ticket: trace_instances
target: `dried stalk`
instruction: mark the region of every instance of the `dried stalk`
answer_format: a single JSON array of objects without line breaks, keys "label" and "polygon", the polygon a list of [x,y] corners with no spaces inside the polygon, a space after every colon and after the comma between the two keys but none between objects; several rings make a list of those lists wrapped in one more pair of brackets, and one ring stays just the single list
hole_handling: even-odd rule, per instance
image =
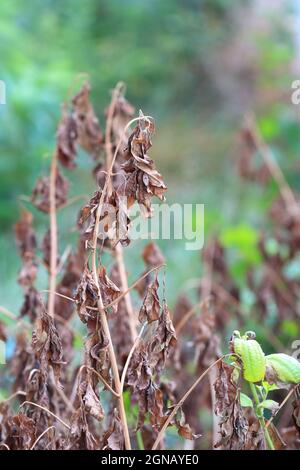
[{"label": "dried stalk", "polygon": [[107,174],[104,186],[96,212],[94,230],[93,229],[92,248],[92,268],[93,278],[98,291],[98,298],[97,305],[104,334],[108,340],[108,348],[116,392],[119,396],[118,403],[119,412],[124,434],[125,448],[130,451],[131,446],[126,416],[123,399],[121,392],[121,385],[117,362],[110,332],[103,302],[101,294],[97,270],[97,243],[99,226],[104,200],[107,194],[114,163],[124,137],[128,128],[135,122],[142,119],[150,119],[149,116],[134,118],[125,126],[123,133],[118,143]]},{"label": "dried stalk", "polygon": [[[128,290],[128,283],[123,253],[123,248],[120,243],[117,243],[115,250],[117,264],[121,283],[122,289],[126,293],[124,298],[129,321],[129,326],[131,334],[132,340],[133,342],[137,335],[137,324],[134,311],[130,294]],[[112,99],[108,111],[105,134],[105,140],[106,160],[107,172],[110,168],[112,163],[113,158],[111,136],[113,120],[114,113],[117,101],[123,85],[122,83],[118,83],[112,93]],[[109,179],[109,184],[108,189],[110,193],[111,190],[111,179]]]},{"label": "dried stalk", "polygon": [[33,445],[31,446],[30,450],[33,450],[36,445],[40,440],[49,430],[54,429],[55,429],[55,426],[50,426],[44,430],[38,437],[35,441]]},{"label": "dried stalk", "polygon": [[138,335],[135,340],[133,345],[130,351],[126,360],[126,362],[123,369],[121,379],[121,391],[123,394],[124,385],[128,368],[130,363],[130,361],[137,346],[144,332],[147,323],[144,323]]},{"label": "dried stalk", "polygon": [[202,380],[210,371],[213,367],[223,360],[226,357],[232,356],[232,354],[226,354],[219,358],[206,369],[197,379],[188,390],[174,407],[160,430],[156,439],[152,447],[152,450],[156,450],[160,442],[163,437],[166,430],[173,418],[186,400],[192,392]]},{"label": "dried stalk", "polygon": [[42,406],[36,403],[29,401],[24,401],[20,406],[20,408],[26,405],[27,404],[29,404],[43,410],[44,411],[49,414],[57,420],[62,424],[68,429],[70,430],[71,429],[69,425],[66,423],[58,416],[45,407]]},{"label": "dried stalk", "polygon": [[55,151],[52,158],[50,176],[49,200],[50,204],[50,238],[51,242],[50,247],[51,252],[50,257],[49,285],[48,310],[48,314],[54,319],[55,299],[56,277],[57,265],[57,229],[56,206],[55,194],[56,192],[56,184],[57,162],[57,152]]}]

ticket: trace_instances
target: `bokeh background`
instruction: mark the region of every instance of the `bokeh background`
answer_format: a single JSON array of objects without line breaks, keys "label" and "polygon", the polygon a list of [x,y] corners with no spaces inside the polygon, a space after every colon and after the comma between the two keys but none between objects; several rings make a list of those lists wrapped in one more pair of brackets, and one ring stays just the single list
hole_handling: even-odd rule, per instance
[{"label": "bokeh background", "polygon": [[[255,251],[260,232],[267,229],[266,210],[278,189],[273,181],[264,187],[242,181],[235,172],[235,141],[246,111],[254,111],[263,136],[271,147],[292,188],[300,191],[299,130],[299,108],[291,103],[291,83],[300,76],[300,9],[298,0],[247,1],[213,0],[64,0],[32,0],[26,2],[12,0],[0,3],[0,79],[5,81],[7,89],[7,104],[0,107],[0,218],[1,224],[0,247],[0,303],[17,314],[23,299],[21,289],[15,281],[20,264],[12,235],[12,227],[18,217],[21,205],[30,206],[26,200],[37,177],[48,170],[61,104],[68,96],[78,74],[85,73],[90,77],[93,101],[99,118],[103,124],[103,112],[109,102],[111,90],[120,79],[127,84],[127,97],[134,105],[155,118],[157,129],[151,153],[168,186],[168,202],[196,202],[205,204],[205,238],[217,234],[229,249],[231,272],[247,298],[247,287],[243,285],[247,269],[261,260]],[[159,242],[167,258],[167,296],[172,307],[178,294],[193,279],[202,276],[201,253],[184,250],[184,241]],[[93,164],[82,156],[77,170],[67,175],[71,180],[71,195],[92,194],[95,186],[87,171]],[[75,216],[82,201],[77,201],[60,216],[60,246],[62,251],[74,236]],[[143,243],[135,242],[125,251],[130,282],[144,269],[139,258]],[[45,227],[46,219],[33,210],[37,227]],[[294,321],[291,336],[299,335],[299,325]]]}]

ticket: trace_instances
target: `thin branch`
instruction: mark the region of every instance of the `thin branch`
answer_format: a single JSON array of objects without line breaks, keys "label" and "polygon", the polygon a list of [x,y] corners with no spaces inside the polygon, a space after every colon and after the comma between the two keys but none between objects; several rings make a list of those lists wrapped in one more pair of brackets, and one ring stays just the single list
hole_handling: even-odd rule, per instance
[{"label": "thin branch", "polygon": [[[127,292],[124,297],[125,299],[125,303],[129,321],[129,326],[133,342],[137,335],[137,328],[135,316],[130,294],[128,290],[128,283],[125,266],[123,252],[123,248],[120,243],[117,243],[115,250],[117,264],[122,288],[122,290]],[[113,158],[111,136],[113,124],[113,119],[116,106],[123,84],[119,82],[112,93],[112,99],[108,111],[105,134],[106,165],[108,171],[112,164]],[[112,185],[111,178],[108,179],[108,192],[111,193],[112,189]]]},{"label": "thin branch", "polygon": [[92,268],[93,278],[98,290],[98,299],[97,304],[100,316],[100,318],[104,334],[108,339],[108,348],[113,376],[115,384],[116,392],[120,395],[118,399],[118,405],[120,417],[123,429],[125,445],[126,450],[130,450],[131,446],[123,398],[120,394],[121,390],[120,376],[119,375],[118,366],[110,332],[101,294],[97,270],[97,263],[96,259],[97,251],[97,243],[99,226],[104,200],[107,194],[109,183],[113,169],[113,166],[121,145],[123,136],[132,123],[144,119],[150,119],[146,117],[133,118],[124,128],[122,137],[117,144],[113,158],[110,166],[96,211],[95,222],[92,241]]},{"label": "thin branch", "polygon": [[27,404],[29,404],[33,406],[37,407],[41,409],[49,414],[66,427],[66,428],[70,430],[71,429],[69,425],[63,421],[60,417],[56,415],[48,409],[40,405],[30,401],[24,401],[20,406],[20,408],[26,405]]},{"label": "thin branch", "polygon": [[298,386],[298,384],[291,388],[291,389],[284,399],[281,403],[278,409],[277,409],[275,414],[268,420],[266,424],[266,428],[268,428],[282,407],[286,404],[290,397],[296,389]]},{"label": "thin branch", "polygon": [[226,354],[219,358],[204,371],[197,379],[174,407],[160,430],[156,439],[152,447],[152,450],[156,450],[167,428],[179,409],[180,409],[185,401],[196,387],[209,372],[212,368],[220,362],[226,357],[232,356],[232,354]]},{"label": "thin branch", "polygon": [[8,445],[3,442],[2,443],[1,441],[0,446],[4,446],[7,450],[11,450]]},{"label": "thin branch", "polygon": [[84,364],[80,368],[77,375],[77,381],[78,381],[81,374],[84,369],[87,369],[95,374],[102,382],[112,394],[118,398],[121,396],[107,383],[107,382],[101,375],[100,373],[93,368],[89,366]]},{"label": "thin branch", "polygon": [[35,446],[39,441],[49,430],[54,429],[55,429],[55,426],[51,425],[53,426],[50,426],[45,430],[41,433],[35,441],[33,445],[31,446],[30,450],[33,450]]},{"label": "thin branch", "polygon": [[[75,299],[60,293],[56,291],[54,293],[55,295],[65,299],[76,303],[76,300]],[[48,289],[44,289],[39,292],[43,293],[48,293],[51,291]],[[91,308],[90,306],[89,308]]]},{"label": "thin branch", "polygon": [[[154,271],[161,269],[161,268],[167,264],[163,263],[162,264],[152,268],[145,273],[136,280],[127,290],[123,292],[113,301],[107,305],[105,306],[105,310],[119,303],[125,296],[125,295],[138,285],[141,281]],[[69,297],[58,292],[55,292],[55,296],[56,295],[72,302],[76,303],[76,299]],[[87,305],[86,308],[92,310],[98,311],[98,308],[96,307],[91,306]],[[49,290],[45,289],[40,291],[41,292],[49,293]],[[1,308],[0,306],[0,310],[1,312]],[[15,316],[14,319],[16,318]]]},{"label": "thin branch", "polygon": [[50,211],[49,215],[50,217],[50,257],[49,280],[49,289],[48,308],[48,312],[49,316],[54,317],[55,301],[56,274],[57,270],[57,229],[56,206],[56,187],[57,165],[57,152],[55,151],[52,158],[50,176],[50,187],[49,191]]},{"label": "thin branch", "polygon": [[25,327],[29,329],[31,328],[31,325],[20,318],[9,310],[2,306],[0,306],[0,312],[8,318],[17,322]]},{"label": "thin branch", "polygon": [[147,322],[145,322],[142,326],[140,331],[134,342],[134,343],[129,353],[127,358],[122,372],[121,381],[121,393],[123,393],[125,380],[126,378],[127,371],[132,357],[135,350],[144,332]]},{"label": "thin branch", "polygon": [[59,261],[59,263],[57,267],[57,275],[59,275],[63,268],[65,263],[67,260],[72,249],[70,245],[68,245],[64,251]]}]

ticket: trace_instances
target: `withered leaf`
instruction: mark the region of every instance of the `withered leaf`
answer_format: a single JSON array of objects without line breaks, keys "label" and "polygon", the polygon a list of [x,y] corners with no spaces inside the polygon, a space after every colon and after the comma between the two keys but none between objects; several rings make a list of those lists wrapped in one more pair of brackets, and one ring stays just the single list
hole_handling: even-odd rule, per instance
[{"label": "withered leaf", "polygon": [[86,413],[83,404],[72,414],[70,425],[70,430],[66,440],[65,447],[66,450],[94,450],[99,449],[99,442],[97,438],[93,435],[89,428]]},{"label": "withered leaf", "polygon": [[[46,176],[47,177],[42,177],[37,180],[35,187],[33,190],[31,199],[33,204],[41,211],[44,212],[49,213],[50,209],[50,177]],[[62,206],[66,203],[69,186],[67,179],[57,170],[56,174],[55,189],[55,197],[56,209]]]},{"label": "withered leaf", "polygon": [[103,141],[102,133],[99,124],[99,122],[96,116],[92,105],[89,100],[90,91],[90,87],[88,83],[84,83],[79,93],[72,99],[73,109],[72,116],[76,124],[76,127],[79,145],[95,158],[97,156]]},{"label": "withered leaf", "polygon": [[142,256],[145,263],[149,268],[158,266],[164,263],[165,259],[160,249],[156,243],[152,242],[151,242],[145,246],[143,250]]},{"label": "withered leaf", "polygon": [[93,319],[96,315],[95,311],[88,308],[88,307],[96,307],[98,298],[98,291],[97,286],[90,271],[86,265],[83,273],[76,292],[75,298],[77,305],[78,314],[82,322],[87,323],[89,319]]},{"label": "withered leaf", "polygon": [[61,371],[61,366],[63,363],[63,354],[61,340],[53,319],[44,310],[35,322],[35,327],[32,336],[32,346],[35,353],[40,362],[42,371],[47,371],[49,364],[53,369],[55,378],[59,384],[59,380]]},{"label": "withered leaf", "polygon": [[[105,307],[115,300],[117,299],[120,294],[120,290],[112,280],[107,276],[105,267],[102,264],[98,269],[98,273],[100,289],[103,302],[104,306]],[[114,310],[116,311],[117,307],[118,306],[113,306]]]},{"label": "withered leaf", "polygon": [[114,410],[114,414],[113,415],[111,424],[107,432],[104,434],[103,439],[103,449],[116,450],[123,450],[124,448],[124,437],[122,425],[120,419],[118,415],[117,410]]},{"label": "withered leaf", "polygon": [[155,329],[151,346],[152,353],[156,356],[156,371],[159,372],[165,366],[166,360],[170,350],[170,348],[175,346],[177,341],[176,333],[171,319],[169,310],[165,302],[156,328]]},{"label": "withered leaf", "polygon": [[151,136],[154,131],[154,124],[145,119],[141,119],[133,131],[128,140],[128,145],[125,151],[125,162],[122,166],[125,173],[125,181],[120,187],[120,192],[128,197],[128,204],[129,208],[136,200],[140,204],[146,216],[152,216],[151,205],[151,197],[156,195],[159,199],[164,200],[164,194],[167,189],[161,175],[156,169],[154,162],[146,153],[152,145],[151,140]]},{"label": "withered leaf", "polygon": [[36,279],[38,268],[37,264],[34,257],[31,253],[26,253],[23,260],[23,264],[19,272],[18,277],[18,282],[22,287],[32,286]]},{"label": "withered leaf", "polygon": [[240,450],[245,449],[248,438],[249,425],[239,401],[239,390],[233,378],[233,367],[221,362],[219,365],[218,375],[214,385],[215,389],[215,395],[216,399],[215,406],[215,412],[220,418],[219,422],[221,438],[215,446],[230,450]]},{"label": "withered leaf", "polygon": [[15,236],[20,255],[24,259],[29,254],[33,255],[37,245],[36,237],[32,226],[33,218],[32,213],[22,208],[21,214],[21,218],[16,223],[14,228],[15,230]]},{"label": "withered leaf", "polygon": [[157,275],[154,280],[148,288],[142,305],[139,314],[139,320],[142,324],[146,321],[150,323],[159,319],[160,309],[160,304],[158,294],[159,283],[158,282]]},{"label": "withered leaf", "polygon": [[32,323],[36,320],[37,317],[40,317],[44,309],[44,307],[39,293],[34,286],[30,286],[28,290],[26,291],[23,304],[22,305],[20,312],[21,317],[25,316],[29,317]]},{"label": "withered leaf", "polygon": [[57,136],[57,155],[59,160],[62,165],[69,169],[74,169],[76,165],[75,161],[76,155],[76,147],[77,137],[78,137],[76,121],[70,112],[69,114],[65,107],[62,113],[62,117],[58,127]]},{"label": "withered leaf", "polygon": [[185,415],[182,409],[179,409],[177,413],[176,412],[175,422],[174,424],[176,425],[178,432],[179,435],[185,439],[191,440],[195,440],[202,436],[200,435],[202,434],[194,434],[190,426],[186,421]]},{"label": "withered leaf", "polygon": [[99,204],[101,195],[101,191],[96,191],[93,196],[90,200],[89,203],[82,207],[80,211],[77,223],[85,239],[91,239],[93,235],[93,230],[95,225],[96,215],[96,211]]},{"label": "withered leaf", "polygon": [[6,443],[11,450],[29,450],[33,444],[36,438],[36,425],[33,419],[29,418],[23,413],[20,412],[16,415],[8,418],[6,424],[6,432],[7,434]]},{"label": "withered leaf", "polygon": [[86,387],[85,394],[84,394],[82,399],[85,407],[85,410],[98,421],[102,421],[104,417],[104,411],[100,401],[92,387],[91,383],[88,383]]},{"label": "withered leaf", "polygon": [[[43,260],[45,264],[45,265],[49,270],[50,265],[51,251],[51,238],[50,229],[48,229],[43,238],[41,248],[43,255]],[[59,255],[57,258],[57,265],[59,262]]]}]

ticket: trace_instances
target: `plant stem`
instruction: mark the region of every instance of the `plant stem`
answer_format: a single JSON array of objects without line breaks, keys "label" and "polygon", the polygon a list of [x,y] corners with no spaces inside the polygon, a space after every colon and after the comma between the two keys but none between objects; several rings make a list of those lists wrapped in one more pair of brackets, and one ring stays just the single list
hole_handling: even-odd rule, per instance
[{"label": "plant stem", "polygon": [[50,248],[50,256],[49,287],[48,308],[48,312],[49,316],[54,317],[55,299],[56,281],[57,259],[57,230],[56,207],[56,202],[55,198],[56,188],[57,158],[57,154],[55,150],[52,158],[50,176],[49,202],[50,204],[50,241],[51,239]]},{"label": "plant stem", "polygon": [[264,436],[267,444],[270,450],[275,450],[274,445],[268,430],[266,426],[265,420],[262,413],[258,408],[260,401],[257,392],[256,387],[253,383],[249,382],[250,388],[256,405],[255,408],[256,415],[259,421],[261,427],[264,433]]},{"label": "plant stem", "polygon": [[104,334],[108,339],[108,348],[110,359],[112,372],[114,380],[116,393],[118,394],[118,408],[123,429],[125,446],[126,450],[130,450],[131,446],[125,410],[123,398],[121,391],[121,384],[119,374],[118,367],[110,332],[101,294],[97,270],[97,264],[96,260],[97,250],[97,242],[100,218],[103,204],[101,198],[97,208],[95,224],[93,235],[92,250],[92,269],[94,281],[97,287],[98,293],[98,299],[97,304],[100,316],[101,323]]},{"label": "plant stem", "polygon": [[176,414],[177,412],[182,406],[185,401],[189,396],[192,392],[202,380],[210,371],[211,369],[225,358],[231,356],[231,354],[226,354],[219,358],[206,369],[196,380],[175,406],[173,407],[171,412],[161,428],[155,441],[152,447],[152,450],[156,450],[163,436],[165,431]]},{"label": "plant stem", "polygon": [[151,119],[150,115],[141,117],[135,118],[128,122],[123,131],[123,133],[117,145],[109,168],[107,174],[105,182],[96,211],[95,224],[93,232],[92,247],[92,268],[93,278],[98,290],[98,297],[97,306],[99,311],[102,328],[105,335],[108,339],[108,348],[116,392],[119,396],[118,401],[119,414],[123,429],[125,445],[126,450],[130,450],[131,446],[123,398],[121,391],[121,385],[117,362],[106,315],[102,299],[97,270],[97,263],[96,259],[97,253],[97,243],[100,219],[103,207],[103,205],[109,186],[115,160],[119,151],[124,136],[127,130],[133,123],[143,119]]},{"label": "plant stem", "polygon": [[[133,343],[137,336],[137,328],[133,306],[132,304],[130,292],[128,290],[128,283],[123,253],[123,248],[121,244],[117,243],[115,250],[116,259],[122,288],[123,292],[127,292],[124,297],[127,312],[129,321],[129,326],[132,339]],[[121,92],[123,85],[122,83],[118,83],[112,93],[112,99],[108,110],[106,127],[105,134],[106,165],[108,172],[112,165],[113,157],[111,137],[114,113],[117,101]],[[112,187],[111,178],[108,181],[108,192],[112,192]]]}]

